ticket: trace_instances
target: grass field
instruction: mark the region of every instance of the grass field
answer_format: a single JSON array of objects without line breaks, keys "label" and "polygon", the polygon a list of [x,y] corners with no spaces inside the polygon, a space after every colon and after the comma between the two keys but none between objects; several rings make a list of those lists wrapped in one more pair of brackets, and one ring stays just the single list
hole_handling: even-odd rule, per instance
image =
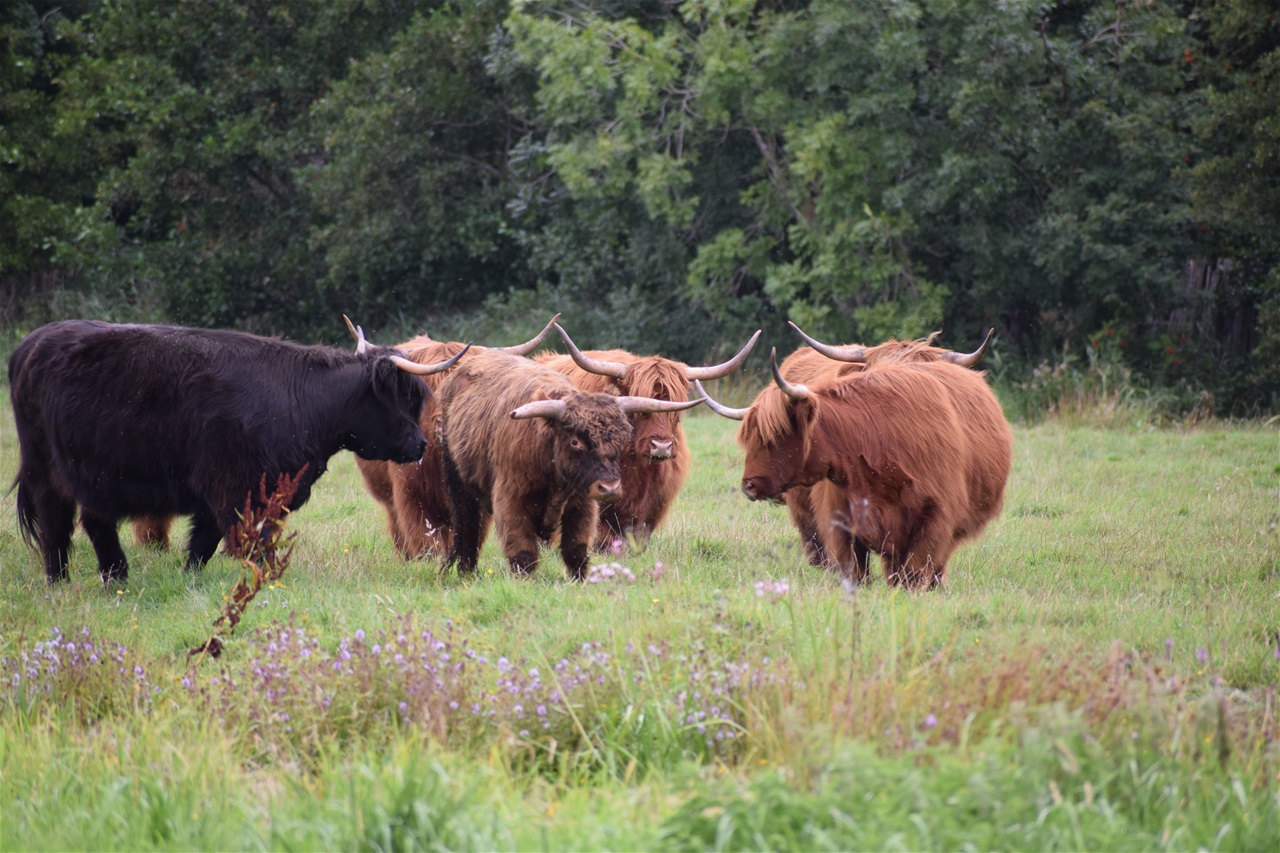
[{"label": "grass field", "polygon": [[[806,565],[783,508],[747,502],[736,488],[742,465],[731,422],[701,414],[686,418],[695,469],[668,523],[645,553],[601,557],[599,583],[571,584],[551,553],[533,578],[513,579],[491,542],[473,579],[441,574],[433,563],[400,561],[349,455],[339,456],[290,525],[297,546],[283,584],[260,593],[221,658],[190,663],[186,651],[204,642],[240,567],[221,555],[197,576],[182,572],[182,554],[128,548],[132,564],[127,587],[102,587],[88,543],[78,533],[69,582],[52,589],[17,531],[12,493],[0,502],[0,656],[5,686],[0,695],[0,849],[282,849],[1276,849],[1280,840],[1280,433],[1271,426],[1108,432],[1049,423],[1015,430],[1015,463],[1003,514],[953,559],[945,590],[918,595],[889,589],[882,577],[851,594],[831,575]],[[0,477],[17,470],[12,416],[6,406],[0,421]]]}]

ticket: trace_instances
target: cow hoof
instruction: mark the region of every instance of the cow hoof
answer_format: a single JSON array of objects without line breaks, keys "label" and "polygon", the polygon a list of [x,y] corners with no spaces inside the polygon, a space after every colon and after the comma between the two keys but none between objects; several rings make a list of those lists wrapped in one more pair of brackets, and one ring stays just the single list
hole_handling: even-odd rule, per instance
[{"label": "cow hoof", "polygon": [[533,552],[524,551],[512,556],[509,560],[511,570],[514,575],[521,576],[526,576],[531,574],[535,571],[538,561],[538,555]]},{"label": "cow hoof", "polygon": [[123,585],[127,583],[128,575],[127,566],[114,566],[100,571],[100,576],[104,585],[120,584]]}]

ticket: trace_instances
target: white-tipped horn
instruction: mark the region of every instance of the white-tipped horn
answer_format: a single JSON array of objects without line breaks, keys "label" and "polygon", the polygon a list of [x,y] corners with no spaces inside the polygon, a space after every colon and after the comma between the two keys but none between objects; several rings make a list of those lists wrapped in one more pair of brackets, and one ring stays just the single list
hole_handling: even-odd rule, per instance
[{"label": "white-tipped horn", "polygon": [[623,363],[592,359],[584,355],[573,342],[565,330],[556,323],[555,327],[565,344],[573,361],[582,369],[593,374],[608,376],[619,380],[625,378],[627,367]]},{"label": "white-tipped horn", "polygon": [[961,366],[971,368],[977,366],[985,356],[989,349],[994,337],[995,331],[993,327],[987,334],[985,339],[978,349],[971,353],[964,354],[953,352],[948,352],[940,356],[941,359]]},{"label": "white-tipped horn", "polygon": [[624,412],[639,414],[683,411],[694,407],[702,403],[701,399],[686,401],[667,401],[638,396],[618,396],[617,401]]},{"label": "white-tipped horn", "polygon": [[518,419],[544,418],[557,421],[562,419],[566,403],[560,399],[545,399],[534,401],[524,404],[510,412],[510,418]]},{"label": "white-tipped horn", "polygon": [[788,320],[788,325],[812,348],[831,359],[840,361],[861,363],[866,360],[867,348],[859,345],[835,346],[826,344],[808,335],[793,322]]},{"label": "white-tipped horn", "polygon": [[360,326],[354,325],[348,316],[343,313],[343,318],[352,336],[356,342],[356,355],[365,355],[368,351],[369,345]]},{"label": "white-tipped horn", "polygon": [[805,399],[809,397],[811,393],[807,386],[798,383],[794,384],[789,383],[782,375],[778,367],[776,355],[776,347],[771,352],[771,369],[775,382],[783,392],[793,399]]},{"label": "white-tipped horn", "polygon": [[430,375],[444,371],[455,365],[470,348],[472,344],[468,343],[461,351],[451,358],[443,362],[427,365],[421,364],[397,355],[390,356],[393,363],[402,371],[421,376]]},{"label": "white-tipped horn", "polygon": [[522,356],[526,356],[533,352],[542,343],[561,315],[557,313],[535,337],[522,344],[503,347],[492,347],[489,349]]},{"label": "white-tipped horn", "polygon": [[762,330],[757,330],[745,346],[730,360],[718,365],[693,368],[686,366],[686,375],[689,380],[708,380],[722,378],[737,369],[745,360],[762,334]]},{"label": "white-tipped horn", "polygon": [[714,400],[705,390],[699,380],[694,380],[694,386],[706,404],[711,410],[724,417],[739,421],[743,420],[750,408],[732,408],[724,405]]}]

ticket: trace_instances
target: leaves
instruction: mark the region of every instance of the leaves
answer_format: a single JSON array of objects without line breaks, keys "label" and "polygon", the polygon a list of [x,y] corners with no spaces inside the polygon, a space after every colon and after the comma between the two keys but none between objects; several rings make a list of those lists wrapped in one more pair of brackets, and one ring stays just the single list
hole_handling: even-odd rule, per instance
[{"label": "leaves", "polygon": [[[1257,318],[1276,313],[1279,92],[1278,23],[1262,0],[1193,8],[1156,4],[887,0],[872,5],[831,0],[461,0],[424,6],[399,2],[262,0],[239,4],[116,2],[17,2],[0,14],[0,273],[28,306],[40,281],[72,289],[104,317],[148,305],[165,319],[320,335],[342,311],[404,326],[440,311],[506,310],[542,293],[583,308],[586,322],[617,328],[640,316],[680,315],[724,338],[792,316],[825,338],[872,341],[945,329],[949,337],[975,339],[992,325],[1025,365],[1084,346],[1090,333],[1120,323],[1146,341],[1185,340],[1201,355],[1194,370],[1138,346],[1125,358],[1154,381],[1215,383],[1237,411],[1277,398],[1280,388],[1250,361],[1280,350],[1280,339]],[[668,323],[644,321],[643,348],[701,358]],[[1217,270],[1211,289],[1199,271]]]}]

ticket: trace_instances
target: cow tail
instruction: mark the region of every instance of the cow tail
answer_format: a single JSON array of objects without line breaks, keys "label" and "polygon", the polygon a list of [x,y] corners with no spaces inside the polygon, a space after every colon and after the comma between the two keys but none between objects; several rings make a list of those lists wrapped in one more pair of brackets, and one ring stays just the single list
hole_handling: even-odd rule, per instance
[{"label": "cow tail", "polygon": [[18,474],[10,488],[9,494],[16,490],[16,509],[20,532],[25,543],[30,547],[36,547],[40,545],[39,520],[35,502],[32,497],[31,488],[25,477],[25,466],[21,466]]}]

